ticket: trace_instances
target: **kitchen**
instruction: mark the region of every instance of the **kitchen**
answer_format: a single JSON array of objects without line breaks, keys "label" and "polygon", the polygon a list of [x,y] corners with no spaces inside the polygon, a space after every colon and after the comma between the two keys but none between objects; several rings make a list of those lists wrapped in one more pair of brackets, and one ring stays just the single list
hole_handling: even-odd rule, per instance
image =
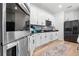
[{"label": "kitchen", "polygon": [[[78,45],[79,40],[78,36],[79,32],[78,29],[79,31],[78,25],[79,27],[79,15],[78,17],[79,9],[79,4],[77,3],[31,3],[30,6],[30,21],[31,29],[30,27],[31,34],[30,39],[29,43],[30,41],[30,47],[31,55],[36,56],[64,56],[62,55],[67,56],[65,55],[69,56],[72,55],[70,56],[75,55],[79,55],[78,50],[79,50]],[[68,23],[69,22],[71,23]]]},{"label": "kitchen", "polygon": [[79,27],[78,29],[79,25],[79,3],[29,3],[31,4],[25,3],[0,3],[0,56],[79,56]]}]

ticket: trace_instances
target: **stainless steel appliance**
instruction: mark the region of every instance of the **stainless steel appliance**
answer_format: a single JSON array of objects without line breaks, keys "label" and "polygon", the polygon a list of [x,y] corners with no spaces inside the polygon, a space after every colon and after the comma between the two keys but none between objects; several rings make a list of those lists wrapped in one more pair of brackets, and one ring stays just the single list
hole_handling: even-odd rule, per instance
[{"label": "stainless steel appliance", "polygon": [[77,41],[79,30],[79,21],[78,20],[75,20],[71,21],[65,21],[64,24],[64,40],[67,41],[77,43]]},{"label": "stainless steel appliance", "polygon": [[[5,16],[5,20],[6,21],[4,26],[6,26],[5,30],[4,31],[6,31],[6,33],[4,34],[6,37],[7,38],[7,42],[6,39],[4,40],[4,44],[8,43],[13,41],[16,40],[17,35],[22,34],[23,36],[20,35],[19,38],[17,38],[18,39],[20,38],[27,35],[24,33],[25,31],[29,32],[29,29],[27,31],[26,28],[29,28],[29,26],[26,26],[29,25],[29,23],[27,25],[26,22],[28,22],[29,21],[29,13],[26,6],[25,6],[26,5],[21,3],[21,4],[16,4],[16,3],[7,3],[5,8],[6,8],[6,16]],[[19,32],[19,34],[16,35],[16,32]],[[20,33],[21,32],[21,33]],[[23,34],[22,33],[23,33]]]},{"label": "stainless steel appliance", "polygon": [[2,44],[2,4],[0,2],[0,57],[2,54],[2,49],[3,51],[2,47],[3,49]]},{"label": "stainless steel appliance", "polygon": [[24,38],[21,38],[17,41],[15,41],[11,43],[7,44],[3,46],[3,55],[6,56],[28,56],[29,55],[28,48],[28,44],[27,46],[28,40],[28,38],[26,37],[22,37]]},{"label": "stainless steel appliance", "polygon": [[30,30],[28,29],[29,30],[25,29],[30,27],[29,26],[29,23],[26,23],[29,21],[30,17],[30,12],[26,5],[28,4],[24,3],[16,3],[18,4],[14,3],[3,3],[2,6],[2,42],[1,42],[3,47],[4,48],[0,50],[3,50],[2,55],[7,55],[5,56],[10,55],[8,56],[13,55],[13,56],[18,55],[24,56],[29,55],[24,51],[28,51],[28,39],[27,38],[23,39],[21,38],[28,36],[30,32]]},{"label": "stainless steel appliance", "polygon": [[46,21],[46,26],[51,26],[51,21],[47,20]]},{"label": "stainless steel appliance", "polygon": [[13,42],[3,46],[3,55],[6,56],[18,56],[19,54],[19,42],[17,41],[15,42]]}]

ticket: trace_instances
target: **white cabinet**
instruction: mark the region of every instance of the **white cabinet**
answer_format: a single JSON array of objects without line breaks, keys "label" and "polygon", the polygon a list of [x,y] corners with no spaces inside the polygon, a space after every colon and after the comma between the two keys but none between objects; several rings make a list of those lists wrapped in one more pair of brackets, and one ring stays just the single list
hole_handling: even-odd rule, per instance
[{"label": "white cabinet", "polygon": [[30,12],[30,24],[37,24],[37,10],[36,9],[31,7]]},{"label": "white cabinet", "polygon": [[33,21],[33,17],[31,21],[30,19],[30,24],[37,24],[37,20],[34,19]]},{"label": "white cabinet", "polygon": [[57,40],[58,38],[58,32],[53,32],[53,40]]},{"label": "white cabinet", "polygon": [[25,56],[29,55],[28,52],[28,37],[25,37],[19,40],[19,45],[20,47],[19,46],[20,56]]},{"label": "white cabinet", "polygon": [[46,32],[44,33],[40,33],[34,34],[30,36],[30,42],[29,40],[30,44],[30,49],[31,53],[32,53],[34,49],[45,44],[46,44],[51,41],[59,39],[58,38],[58,32]]},{"label": "white cabinet", "polygon": [[51,40],[51,32],[48,32],[48,42],[52,41]]},{"label": "white cabinet", "polygon": [[42,21],[42,25],[46,25],[46,22],[45,24],[46,20],[43,19]]},{"label": "white cabinet", "polygon": [[36,48],[40,46],[45,44],[47,41],[45,37],[46,37],[45,34],[46,33],[40,33],[36,34],[36,40],[35,38]]},{"label": "white cabinet", "polygon": [[53,32],[50,32],[49,35],[50,41],[53,41]]},{"label": "white cabinet", "polygon": [[39,12],[37,15],[37,20],[38,24],[36,25],[41,25],[41,17]]},{"label": "white cabinet", "polygon": [[48,43],[50,39],[49,38],[49,33],[45,33],[45,42]]},{"label": "white cabinet", "polygon": [[32,17],[33,13],[30,17],[30,24],[37,24],[37,17],[33,16]]},{"label": "white cabinet", "polygon": [[42,25],[41,19],[40,21],[38,18],[37,22],[38,20],[38,24],[36,25]]},{"label": "white cabinet", "polygon": [[65,12],[65,21],[69,21],[78,19],[77,14],[78,16],[78,13],[74,11],[69,11],[71,12]]},{"label": "white cabinet", "polygon": [[[31,12],[30,16],[31,14],[30,19],[30,24],[41,25],[45,25],[45,18],[43,14],[41,12],[41,15],[39,10],[32,9]],[[34,14],[34,12],[35,12],[35,13]]]},{"label": "white cabinet", "polygon": [[46,34],[45,32],[45,37],[46,43],[47,43],[53,40],[53,34],[55,33],[51,32],[47,32]]},{"label": "white cabinet", "polygon": [[45,33],[41,33],[40,38],[40,45],[44,45],[45,43]]},{"label": "white cabinet", "polygon": [[31,35],[29,40],[29,44],[30,48],[29,46],[30,54],[31,56],[33,52],[33,51],[35,48],[35,39],[34,35]]},{"label": "white cabinet", "polygon": [[40,33],[36,34],[35,35],[35,39],[36,37],[35,42],[35,48],[39,47],[40,45],[40,40],[41,42],[40,37]]}]

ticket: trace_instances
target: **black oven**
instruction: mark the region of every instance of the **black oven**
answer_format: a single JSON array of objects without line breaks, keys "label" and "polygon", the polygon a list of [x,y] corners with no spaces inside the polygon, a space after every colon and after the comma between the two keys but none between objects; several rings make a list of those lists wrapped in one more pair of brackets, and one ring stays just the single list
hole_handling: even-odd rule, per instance
[{"label": "black oven", "polygon": [[17,41],[13,42],[3,46],[3,55],[6,56],[19,56],[20,52],[19,51],[19,43],[20,42]]},{"label": "black oven", "polygon": [[16,46],[13,47],[7,50],[7,56],[16,56]]}]

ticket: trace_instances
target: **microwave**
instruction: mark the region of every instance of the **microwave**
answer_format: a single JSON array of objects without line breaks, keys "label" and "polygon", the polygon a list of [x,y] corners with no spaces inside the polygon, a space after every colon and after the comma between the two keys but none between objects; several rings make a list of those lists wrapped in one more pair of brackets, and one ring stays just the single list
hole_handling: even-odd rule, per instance
[{"label": "microwave", "polygon": [[[25,11],[25,8],[24,10],[22,5],[26,6],[23,4],[11,3],[6,3],[6,30],[7,32],[14,31],[18,31],[29,30],[29,19],[30,19],[29,15],[27,11]],[[21,8],[21,6],[22,6],[22,7]],[[26,7],[26,8],[27,8],[28,7]]]}]

